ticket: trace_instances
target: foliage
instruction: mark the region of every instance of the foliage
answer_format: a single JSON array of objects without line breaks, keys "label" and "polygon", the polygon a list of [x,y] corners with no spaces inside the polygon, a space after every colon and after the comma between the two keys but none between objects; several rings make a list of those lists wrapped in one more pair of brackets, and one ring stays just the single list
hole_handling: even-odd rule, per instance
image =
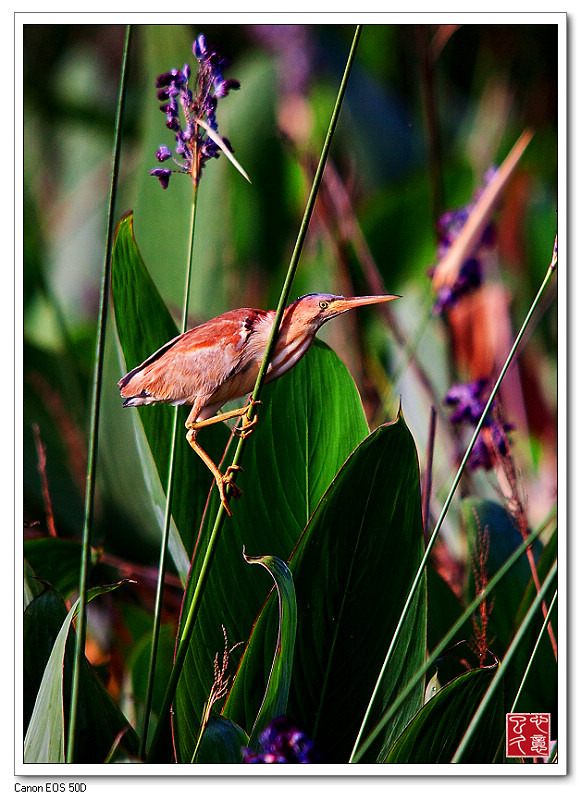
[{"label": "foliage", "polygon": [[[97,402],[100,436],[89,567],[87,650],[80,672],[76,760],[211,764],[254,763],[451,763],[462,742],[462,762],[502,765],[507,710],[551,712],[553,741],[557,739],[557,615],[541,630],[556,586],[551,573],[556,560],[556,310],[549,303],[488,407],[486,402],[551,260],[556,227],[556,25],[364,26],[327,164],[291,294],[327,291],[345,295],[398,293],[397,302],[354,312],[330,323],[293,370],[261,389],[255,429],[242,445],[225,423],[200,431],[203,449],[224,468],[240,455],[239,489],[226,519],[210,473],[182,436],[188,410],[161,404],[122,410],[116,384],[120,377],[178,334],[184,269],[191,260],[190,327],[233,307],[276,308],[354,30],[346,26],[209,26],[204,32],[180,26],[137,26],[129,49],[120,181],[115,193],[115,234],[111,244],[111,315],[103,355],[103,392]],[[87,459],[96,294],[103,243],[104,202],[118,66],[102,54],[122,52],[119,26],[30,26],[24,36],[25,109],[24,322],[24,761],[63,762],[69,717]],[[158,75],[168,128],[187,151],[186,166],[168,185],[168,154],[154,89]],[[188,125],[175,127],[181,109],[207,115],[195,142]],[[472,222],[477,230],[447,284],[445,272]],[[170,482],[169,563],[158,564]],[[506,173],[499,168],[525,129],[535,131]],[[192,50],[204,79],[170,69]],[[472,602],[474,611],[451,639],[447,636]],[[187,248],[194,182],[193,247]],[[492,578],[512,560],[510,570],[490,589]],[[536,538],[527,550],[514,555],[533,530]],[[498,210],[483,211],[489,191]],[[540,592],[548,601],[528,614]],[[206,42],[229,54],[231,67]]]}]

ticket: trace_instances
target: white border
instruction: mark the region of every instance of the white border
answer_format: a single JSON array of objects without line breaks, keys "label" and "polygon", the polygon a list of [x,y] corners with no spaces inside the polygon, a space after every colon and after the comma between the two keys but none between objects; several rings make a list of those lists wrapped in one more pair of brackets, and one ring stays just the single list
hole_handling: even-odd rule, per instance
[{"label": "white border", "polygon": [[[566,121],[567,95],[566,14],[550,12],[533,13],[505,12],[503,3],[485,13],[467,12],[465,4],[447,4],[445,13],[429,11],[422,7],[405,13],[382,13],[366,10],[338,12],[336,2],[330,10],[312,12],[310,4],[293,3],[293,12],[238,11],[239,4],[232,10],[221,4],[222,13],[203,12],[172,14],[136,12],[29,12],[14,12],[14,60],[4,70],[5,75],[12,75],[12,65],[20,65],[22,58],[22,24],[53,24],[57,15],[61,24],[147,24],[162,23],[237,24],[253,22],[328,24],[403,24],[418,23],[418,13],[424,23],[446,23],[557,24],[559,47],[559,268],[559,473],[560,477],[559,506],[567,509],[566,466],[567,440],[567,217],[566,171],[567,133]],[[128,778],[221,776],[325,776],[329,778],[348,775],[353,777],[372,776],[517,776],[525,780],[529,776],[560,776],[565,774],[567,743],[565,720],[567,715],[565,691],[559,693],[560,738],[559,765],[311,765],[297,767],[282,765],[221,765],[217,769],[204,765],[26,765],[15,756],[21,749],[22,719],[17,713],[16,743],[14,759],[14,784],[27,785],[71,777],[83,778],[100,776]],[[22,475],[22,456],[18,444],[22,423],[20,342],[22,297],[22,277],[17,265],[22,263],[22,224],[17,212],[22,206],[22,193],[18,178],[22,155],[20,131],[16,126],[14,146],[15,160],[15,271],[14,300],[15,403],[13,414],[3,415],[15,421],[15,476]],[[20,582],[16,580],[14,590],[15,616],[15,652],[18,653],[22,639]],[[559,687],[565,687],[568,649],[562,632],[560,641]],[[21,665],[18,661],[14,677],[16,709],[22,695]],[[15,524],[15,564],[23,563],[20,526]],[[559,575],[559,593],[562,599],[567,596],[567,569],[561,568]],[[19,480],[15,482],[15,523],[22,507]],[[559,630],[568,630],[565,603],[560,601]],[[566,563],[565,536],[560,537],[559,552],[562,565]],[[18,108],[19,94],[18,67],[16,67],[14,108]],[[12,317],[2,314],[3,325]],[[281,792],[281,784],[277,782],[275,792]],[[160,788],[160,783],[155,781],[151,785]],[[237,791],[235,783],[229,791]],[[143,781],[135,781],[138,788]]]}]

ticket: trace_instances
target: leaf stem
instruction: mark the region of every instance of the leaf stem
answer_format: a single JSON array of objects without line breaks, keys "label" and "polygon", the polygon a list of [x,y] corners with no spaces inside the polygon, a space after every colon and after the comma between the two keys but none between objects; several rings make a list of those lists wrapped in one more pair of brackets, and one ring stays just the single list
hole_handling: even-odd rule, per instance
[{"label": "leaf stem", "polygon": [[87,586],[90,561],[90,543],[94,509],[96,466],[104,357],[105,337],[111,278],[111,258],[113,238],[113,213],[118,180],[121,143],[121,133],[125,95],[127,60],[132,27],[128,25],[126,29],[121,72],[119,94],[115,124],[111,179],[108,206],[106,244],[101,289],[97,339],[95,353],[88,453],[81,561],[79,581],[79,606],[77,618],[76,639],[72,679],[66,761],[70,764],[74,762],[80,683],[80,671],[85,649],[86,627]]},{"label": "leaf stem", "polygon": [[[313,182],[277,308],[270,337],[252,395],[254,400],[258,399],[264,380],[283,312],[285,307],[304,243],[331,143],[336,127],[349,76],[360,36],[361,26],[357,26],[331,118],[319,163]],[[219,539],[225,516],[224,505],[220,504],[204,556],[195,590],[185,619],[159,717],[150,751],[150,759],[154,757],[167,721],[198,613],[202,597]],[[237,465],[241,457],[246,440],[240,438],[234,457],[233,465]],[[249,421],[255,416],[254,406],[248,412]]]}]

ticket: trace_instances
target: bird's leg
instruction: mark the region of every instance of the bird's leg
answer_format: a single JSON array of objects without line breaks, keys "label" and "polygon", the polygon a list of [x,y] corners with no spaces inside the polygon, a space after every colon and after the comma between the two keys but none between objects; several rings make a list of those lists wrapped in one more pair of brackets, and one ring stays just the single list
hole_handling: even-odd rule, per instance
[{"label": "bird's leg", "polygon": [[231,511],[228,504],[225,492],[225,486],[229,485],[231,490],[232,496],[236,498],[240,497],[242,493],[239,487],[235,485],[232,473],[242,468],[236,465],[231,465],[223,475],[210,457],[201,447],[197,441],[196,437],[198,428],[203,425],[204,420],[202,423],[189,423],[186,437],[187,441],[213,474],[220,494],[221,501],[228,515],[231,516]]},{"label": "bird's leg", "polygon": [[[230,465],[223,475],[210,457],[201,447],[197,441],[197,431],[202,428],[237,417],[242,417],[250,408],[260,403],[249,398],[248,403],[242,408],[221,413],[205,420],[199,420],[191,419],[192,413],[197,413],[193,410],[186,421],[187,432],[186,437],[191,447],[199,456],[213,474],[219,491],[222,503],[229,516],[231,515],[225,492],[225,485],[229,485],[233,498],[241,497],[242,491],[234,482],[234,473],[242,468],[237,465]],[[242,431],[240,435],[244,438],[250,433],[256,422],[256,417],[243,423],[240,429]]]},{"label": "bird's leg", "polygon": [[255,401],[250,400],[244,407],[230,411],[220,413],[210,418],[199,421],[187,419],[186,426],[189,429],[200,429],[216,423],[243,416],[249,409],[252,405],[257,404]]}]

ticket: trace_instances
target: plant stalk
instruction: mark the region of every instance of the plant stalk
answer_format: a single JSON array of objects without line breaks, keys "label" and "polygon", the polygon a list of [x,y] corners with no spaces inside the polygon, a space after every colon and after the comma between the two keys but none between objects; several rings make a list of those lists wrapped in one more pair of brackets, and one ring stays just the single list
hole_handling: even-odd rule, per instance
[{"label": "plant stalk", "polygon": [[114,205],[118,181],[121,141],[121,132],[124,106],[128,52],[131,34],[131,26],[127,25],[122,61],[119,95],[115,123],[112,161],[112,169],[107,218],[107,233],[101,290],[97,338],[95,354],[88,452],[85,501],[82,542],[81,564],[79,580],[79,604],[76,629],[76,638],[70,700],[69,722],[66,759],[67,763],[74,763],[78,713],[81,665],[84,657],[86,637],[86,613],[89,569],[90,565],[90,541],[93,522],[97,455],[105,339],[111,277],[111,258],[113,238]]},{"label": "plant stalk", "polygon": [[[177,440],[179,429],[179,405],[174,408],[170,456],[168,471],[164,524],[160,551],[153,624],[151,649],[145,703],[143,728],[140,743],[139,757],[144,760],[146,756],[147,739],[155,679],[155,671],[159,639],[168,547],[171,522],[171,509],[175,476],[175,467]],[[194,232],[199,181],[194,180],[190,225],[188,256],[184,294],[181,330],[182,335],[187,329],[190,291],[193,267]]]}]

